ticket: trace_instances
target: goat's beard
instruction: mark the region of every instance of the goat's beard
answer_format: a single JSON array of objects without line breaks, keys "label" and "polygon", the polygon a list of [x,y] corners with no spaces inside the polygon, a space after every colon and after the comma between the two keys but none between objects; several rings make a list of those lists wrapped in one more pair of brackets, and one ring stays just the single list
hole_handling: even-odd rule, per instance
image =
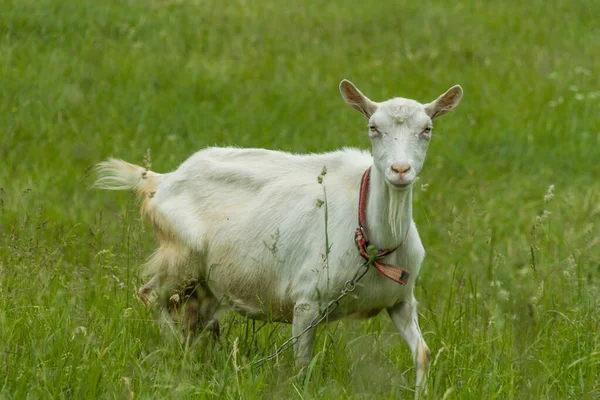
[{"label": "goat's beard", "polygon": [[398,227],[402,228],[401,226],[400,211],[402,207],[403,200],[403,196],[399,195],[399,193],[394,193],[393,190],[390,194],[390,202],[388,206],[388,218],[392,235],[394,239],[399,239],[398,232]]}]

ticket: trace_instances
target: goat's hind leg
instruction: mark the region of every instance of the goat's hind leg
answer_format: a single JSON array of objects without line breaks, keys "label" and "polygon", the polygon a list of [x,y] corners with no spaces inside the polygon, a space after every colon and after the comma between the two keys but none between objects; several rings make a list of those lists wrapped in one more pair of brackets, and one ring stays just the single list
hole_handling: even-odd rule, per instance
[{"label": "goat's hind leg", "polygon": [[217,337],[220,332],[218,323],[214,317],[218,302],[209,290],[201,277],[203,269],[201,260],[195,252],[180,242],[167,235],[157,234],[160,245],[159,249],[151,256],[145,266],[145,275],[153,276],[151,280],[139,289],[139,297],[147,307],[151,307],[156,298],[160,299],[159,304],[168,323],[175,323],[181,328],[184,340],[192,342],[196,336],[198,331],[211,330]]},{"label": "goat's hind leg", "polygon": [[159,280],[158,275],[154,275],[151,280],[146,283],[146,284],[139,288],[138,293],[139,298],[147,308],[151,308],[152,305],[156,299],[156,295],[155,291],[158,287]]},{"label": "goat's hind leg", "polygon": [[153,278],[139,289],[138,295],[147,308],[151,308],[154,302],[158,299],[158,304],[167,323],[176,323],[182,326],[186,337],[198,327],[197,319],[200,300],[197,295],[192,295],[197,279],[194,274],[191,251],[177,241],[165,239],[165,235],[157,235],[160,243],[159,249],[149,258],[144,267],[144,274]]},{"label": "goat's hind leg", "polygon": [[220,302],[208,288],[204,280],[201,280],[197,285],[195,291],[197,301],[198,299],[199,321],[199,328],[203,331],[208,331],[212,333],[214,337],[219,338],[221,334],[220,328],[217,316],[217,312]]},{"label": "goat's hind leg", "polygon": [[147,308],[151,308],[158,296],[158,294],[164,285],[165,278],[169,275],[170,264],[174,261],[171,260],[172,256],[169,250],[171,246],[161,244],[158,250],[154,253],[150,257],[142,267],[144,276],[153,276],[148,282],[138,289],[138,296],[143,303]]},{"label": "goat's hind leg", "polygon": [[171,318],[180,324],[184,338],[190,343],[194,341],[198,333],[209,331],[217,338],[221,335],[218,321],[215,317],[215,313],[218,307],[218,301],[206,287],[202,282],[192,282],[182,292],[182,296],[176,295],[170,297],[170,310]]}]

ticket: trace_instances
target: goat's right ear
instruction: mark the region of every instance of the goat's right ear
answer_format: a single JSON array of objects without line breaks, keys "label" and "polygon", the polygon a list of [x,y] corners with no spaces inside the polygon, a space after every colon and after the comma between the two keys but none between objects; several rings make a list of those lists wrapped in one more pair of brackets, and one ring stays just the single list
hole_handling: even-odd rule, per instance
[{"label": "goat's right ear", "polygon": [[369,99],[365,96],[348,80],[345,79],[340,82],[339,88],[342,96],[346,102],[348,104],[356,110],[360,112],[364,115],[366,119],[369,119],[373,113],[377,110],[377,104]]}]

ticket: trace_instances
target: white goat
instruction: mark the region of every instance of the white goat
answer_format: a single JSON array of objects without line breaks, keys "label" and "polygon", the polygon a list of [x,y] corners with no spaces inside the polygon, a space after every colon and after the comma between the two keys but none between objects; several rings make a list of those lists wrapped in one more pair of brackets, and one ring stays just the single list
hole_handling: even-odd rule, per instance
[{"label": "white goat", "polygon": [[[142,200],[142,216],[153,225],[160,247],[147,263],[145,272],[152,280],[140,290],[140,295],[146,302],[154,288],[171,293],[188,280],[199,282],[202,289],[191,309],[204,308],[200,315],[195,311],[188,312],[203,325],[216,317],[212,314],[226,307],[253,318],[292,323],[293,336],[301,333],[320,312],[328,301],[335,297],[364,261],[355,243],[361,178],[370,166],[370,186],[366,195],[364,234],[376,248],[399,248],[385,257],[385,262],[403,267],[409,273],[397,280],[407,280],[401,285],[372,267],[363,277],[352,296],[347,296],[329,317],[330,321],[346,316],[371,317],[386,309],[395,325],[410,347],[416,367],[418,387],[424,383],[428,369],[430,353],[419,328],[413,289],[425,252],[412,217],[412,185],[422,168],[431,136],[432,120],[455,108],[462,96],[461,86],[454,86],[432,103],[421,104],[413,100],[398,98],[379,103],[369,100],[349,81],[343,80],[340,85],[341,94],[347,103],[366,117],[374,156],[363,150],[349,149],[322,154],[299,155],[261,149],[208,148],[195,153],[174,172],[159,174],[120,160],[111,159],[98,165],[98,188],[118,190],[134,189]],[[297,364],[304,367],[311,360],[316,332],[313,328],[301,336],[294,348]],[[324,181],[327,192],[329,250],[325,248],[325,225],[322,186],[316,181],[324,166],[328,169]],[[323,266],[323,255],[328,252],[328,269]]]}]

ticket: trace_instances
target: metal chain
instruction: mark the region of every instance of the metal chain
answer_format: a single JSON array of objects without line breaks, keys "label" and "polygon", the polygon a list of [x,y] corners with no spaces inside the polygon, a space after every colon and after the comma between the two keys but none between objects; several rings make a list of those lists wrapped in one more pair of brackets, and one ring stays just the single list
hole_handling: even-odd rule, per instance
[{"label": "metal chain", "polygon": [[299,339],[303,335],[311,329],[313,329],[330,315],[339,305],[339,301],[347,295],[355,290],[357,282],[368,272],[369,268],[375,259],[374,253],[370,255],[370,259],[361,265],[351,280],[346,281],[340,295],[336,298],[328,303],[326,307],[317,315],[303,331],[298,334],[293,336],[284,342],[275,352],[268,356],[252,362],[246,366],[237,369],[242,369],[248,367],[256,367],[261,365],[267,361],[277,358],[280,354],[294,345]]}]

